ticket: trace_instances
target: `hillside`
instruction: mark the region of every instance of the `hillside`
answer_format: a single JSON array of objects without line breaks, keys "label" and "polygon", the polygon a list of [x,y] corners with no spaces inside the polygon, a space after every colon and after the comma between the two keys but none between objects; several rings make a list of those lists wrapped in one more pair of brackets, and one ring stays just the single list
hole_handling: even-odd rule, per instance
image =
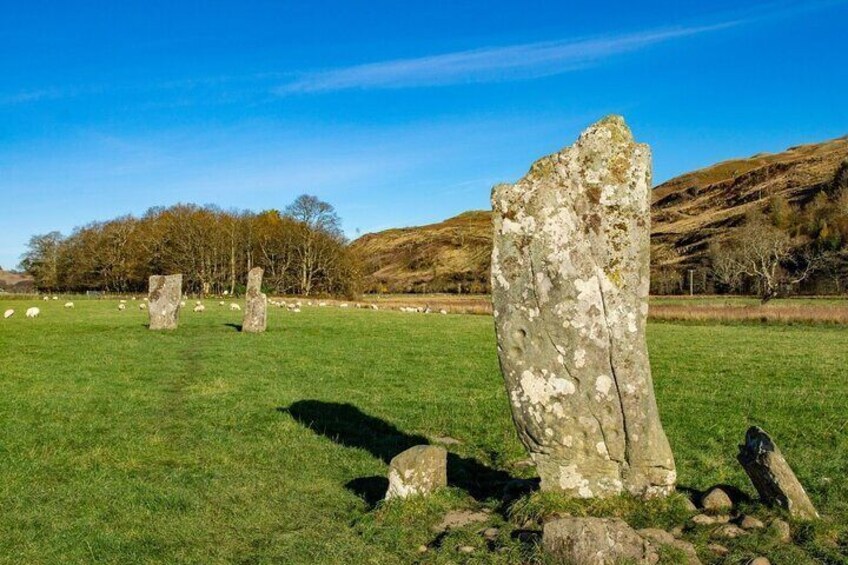
[{"label": "hillside", "polygon": [[33,279],[28,275],[21,273],[0,270],[0,291],[13,292],[29,291],[33,289]]},{"label": "hillside", "polygon": [[[822,143],[795,147],[778,154],[758,154],[746,159],[731,160],[677,177],[658,186],[653,190],[652,235],[653,256],[668,264],[695,264],[703,256],[712,237],[721,237],[737,226],[751,209],[764,207],[772,195],[784,195],[791,203],[804,204],[822,190],[827,190],[848,179],[848,137]],[[353,248],[361,255],[365,269],[365,290],[373,292],[476,292],[488,289],[489,256],[492,238],[490,214],[486,211],[472,211],[436,224],[417,227],[394,229],[362,236],[353,243]]]}]

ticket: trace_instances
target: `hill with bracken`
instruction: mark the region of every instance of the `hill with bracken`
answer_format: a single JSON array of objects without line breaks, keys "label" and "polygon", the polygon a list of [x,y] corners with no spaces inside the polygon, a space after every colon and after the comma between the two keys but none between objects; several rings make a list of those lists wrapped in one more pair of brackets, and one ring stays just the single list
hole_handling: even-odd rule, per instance
[{"label": "hill with bracken", "polygon": [[27,292],[33,290],[34,284],[33,278],[24,273],[11,272],[0,269],[0,291],[13,292]]},{"label": "hill with bracken", "polygon": [[[803,206],[822,191],[830,192],[848,184],[848,136],[823,143],[799,146],[776,154],[758,154],[749,158],[727,161],[677,177],[656,187],[652,195],[652,254],[655,260],[671,265],[685,266],[698,264],[706,255],[710,240],[727,236],[752,210],[765,209],[772,197],[781,196],[794,205]],[[352,246],[361,256],[365,277],[365,290],[372,292],[479,292],[488,290],[489,257],[492,241],[490,212],[473,210],[439,223],[417,227],[393,229],[365,235],[353,242]]]}]

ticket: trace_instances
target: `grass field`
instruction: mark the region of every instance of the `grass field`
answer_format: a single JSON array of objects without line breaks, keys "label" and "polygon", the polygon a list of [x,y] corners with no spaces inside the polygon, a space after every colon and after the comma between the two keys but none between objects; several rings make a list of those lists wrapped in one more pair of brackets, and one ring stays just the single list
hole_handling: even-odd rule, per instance
[{"label": "grass field", "polygon": [[[179,331],[156,334],[145,329],[146,315],[134,306],[118,313],[115,301],[77,301],[75,310],[63,310],[61,301],[39,303],[41,318],[24,319],[25,302],[0,300],[0,311],[15,307],[15,317],[0,321],[0,563],[511,563],[543,560],[534,544],[533,519],[558,509],[623,515],[636,525],[669,526],[681,516],[678,502],[635,507],[624,501],[579,506],[533,493],[508,506],[502,496],[504,481],[533,474],[514,432],[498,367],[491,319],[484,316],[429,316],[354,309],[306,308],[299,315],[272,308],[267,334],[239,334],[240,314],[214,305],[201,315],[184,310]],[[848,330],[838,325],[728,325],[663,322],[649,325],[649,342],[660,411],[677,460],[681,490],[699,490],[721,482],[755,494],[734,457],[748,425],[759,424],[772,434],[825,518],[818,524],[792,524],[796,545],[780,545],[769,531],[726,542],[732,553],[721,559],[707,551],[707,531],[694,528],[685,535],[698,546],[704,561],[733,563],[763,553],[775,563],[848,563]],[[405,447],[446,437],[462,442],[449,445],[451,488],[431,499],[375,505],[385,487],[387,461]],[[489,520],[440,535],[431,529],[449,509],[489,509]],[[477,532],[488,525],[501,528],[491,543]],[[749,509],[765,520],[778,513],[753,505]]]}]

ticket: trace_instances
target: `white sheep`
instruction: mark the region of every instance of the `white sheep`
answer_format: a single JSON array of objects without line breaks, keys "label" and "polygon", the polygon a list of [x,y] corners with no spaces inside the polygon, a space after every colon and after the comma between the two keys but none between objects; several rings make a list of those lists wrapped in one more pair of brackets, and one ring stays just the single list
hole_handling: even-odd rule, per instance
[{"label": "white sheep", "polygon": [[231,303],[230,306],[230,310],[233,311],[240,311],[241,309],[241,308],[238,304],[234,303]]},{"label": "white sheep", "polygon": [[57,301],[58,301],[58,296],[54,296],[53,295],[52,300]]},{"label": "white sheep", "polygon": [[447,315],[448,313],[448,311],[444,309],[441,309],[440,312],[441,315]]},{"label": "white sheep", "polygon": [[145,303],[141,303],[138,306],[140,311],[141,310],[146,310],[147,308],[147,304]]},{"label": "white sheep", "polygon": [[219,301],[219,306],[225,306],[225,302],[223,301]]},{"label": "white sheep", "polygon": [[25,316],[28,318],[35,318],[39,316],[40,314],[40,309],[36,307],[31,307],[26,311]]},{"label": "white sheep", "polygon": [[186,307],[186,301],[181,301],[180,303],[180,307],[182,308]]},{"label": "white sheep", "polygon": [[9,309],[4,312],[4,319],[7,319],[14,315],[15,312],[14,309]]},{"label": "white sheep", "polygon": [[202,305],[202,301],[198,300],[195,303],[195,305],[199,306]]},{"label": "white sheep", "polygon": [[193,309],[193,311],[198,313],[206,311],[205,310],[205,306],[202,304],[197,304]]},{"label": "white sheep", "polygon": [[44,296],[43,299],[45,301],[49,301],[49,297],[48,296]]},{"label": "white sheep", "polygon": [[118,302],[121,304],[125,304],[128,302],[124,299],[122,299]]},{"label": "white sheep", "polygon": [[349,304],[345,303],[343,303],[338,306],[341,308],[348,308],[349,306]]},{"label": "white sheep", "polygon": [[67,302],[64,304],[64,308],[71,309],[73,309],[75,306],[73,302]]},{"label": "white sheep", "polygon": [[124,311],[126,308],[126,304],[124,303],[119,303],[118,308],[119,311]]}]

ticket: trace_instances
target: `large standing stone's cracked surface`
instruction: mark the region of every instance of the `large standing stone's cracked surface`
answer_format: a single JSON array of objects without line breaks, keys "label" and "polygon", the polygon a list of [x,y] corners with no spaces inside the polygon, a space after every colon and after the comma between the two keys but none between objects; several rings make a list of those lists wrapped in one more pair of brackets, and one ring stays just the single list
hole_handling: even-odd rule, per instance
[{"label": "large standing stone's cracked surface", "polygon": [[149,304],[148,308],[149,318],[149,330],[165,330],[176,329],[178,325],[181,298],[182,274],[173,275],[154,275],[149,278]]},{"label": "large standing stone's cracked surface", "polygon": [[243,320],[242,331],[250,333],[260,333],[266,331],[267,321],[267,296],[261,292],[261,287],[264,270],[259,267],[255,267],[248,272],[245,311]]},{"label": "large standing stone's cracked surface", "polygon": [[526,176],[514,185],[499,185],[493,190],[494,244],[492,259],[493,302],[500,363],[518,432],[536,464],[544,490],[562,491],[581,498],[610,496],[623,492],[641,496],[665,495],[673,490],[676,478],[674,459],[660,422],[654,394],[645,339],[645,326],[648,309],[651,164],[649,147],[635,142],[622,117],[610,116],[587,129],[573,146],[537,161]]}]

